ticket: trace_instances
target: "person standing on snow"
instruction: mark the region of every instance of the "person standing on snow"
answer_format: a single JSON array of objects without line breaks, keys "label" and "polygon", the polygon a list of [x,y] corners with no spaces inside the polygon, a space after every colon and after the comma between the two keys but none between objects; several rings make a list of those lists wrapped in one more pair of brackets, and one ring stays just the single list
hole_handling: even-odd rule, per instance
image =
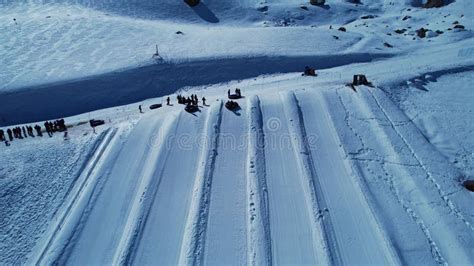
[{"label": "person standing on snow", "polygon": [[35,125],[35,127],[34,127],[36,131],[38,136],[41,137],[42,137],[42,131],[40,126],[39,125]]},{"label": "person standing on snow", "polygon": [[170,104],[170,97],[168,96],[166,100],[167,102],[168,107]]},{"label": "person standing on snow", "polygon": [[9,137],[9,140],[12,141],[13,141],[13,133],[11,129],[9,129],[8,128],[7,133]]}]

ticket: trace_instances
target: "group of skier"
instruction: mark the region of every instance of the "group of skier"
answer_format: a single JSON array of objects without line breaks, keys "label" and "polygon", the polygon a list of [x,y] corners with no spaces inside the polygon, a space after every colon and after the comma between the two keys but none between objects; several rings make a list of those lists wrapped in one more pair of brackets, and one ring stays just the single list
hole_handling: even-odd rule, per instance
[{"label": "group of skier", "polygon": [[[5,143],[8,147],[11,141],[15,139],[24,139],[30,137],[35,137],[35,133],[36,131],[36,136],[41,137],[43,136],[43,130],[40,125],[36,124],[34,127],[29,125],[20,127],[18,126],[13,128],[9,128],[5,131],[2,129],[0,129],[0,141]],[[44,124],[46,131],[51,138],[54,132],[61,131],[65,131],[67,130],[64,119],[60,119],[53,122],[47,121]]]}]

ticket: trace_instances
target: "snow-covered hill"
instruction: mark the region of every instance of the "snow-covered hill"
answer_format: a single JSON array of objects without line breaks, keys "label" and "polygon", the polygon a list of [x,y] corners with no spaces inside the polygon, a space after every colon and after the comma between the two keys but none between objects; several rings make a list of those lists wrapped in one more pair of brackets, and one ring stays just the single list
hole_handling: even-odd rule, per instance
[{"label": "snow-covered hill", "polygon": [[[2,130],[16,126],[43,124],[44,120],[66,117],[69,134],[16,139],[0,147],[0,264],[49,264],[96,265],[121,264],[152,265],[200,264],[211,265],[234,264],[269,265],[273,264],[424,265],[440,264],[469,265],[474,264],[474,195],[462,186],[463,181],[474,178],[472,88],[474,66],[473,5],[469,0],[447,1],[443,8],[423,9],[421,1],[396,1],[366,0],[357,5],[345,0],[328,0],[324,6],[311,6],[307,1],[205,0],[193,9],[181,1],[162,0],[120,1],[4,1],[0,3],[0,124]],[[176,100],[177,94],[200,96],[199,112],[189,114]],[[244,95],[236,112],[226,109],[227,91],[240,88]],[[347,87],[354,74],[365,74],[374,86]],[[318,77],[300,76],[306,64],[316,68]],[[89,119],[102,119],[106,123],[93,131],[88,125]],[[165,103],[161,109],[149,110],[150,104]],[[418,29],[427,29],[424,39],[417,35]],[[152,58],[157,44],[161,59]]]}]

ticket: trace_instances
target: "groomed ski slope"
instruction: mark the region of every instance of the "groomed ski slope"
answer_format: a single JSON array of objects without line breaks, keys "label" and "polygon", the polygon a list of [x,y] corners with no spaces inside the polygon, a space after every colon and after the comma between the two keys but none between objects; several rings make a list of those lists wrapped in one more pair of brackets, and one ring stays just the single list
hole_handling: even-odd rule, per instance
[{"label": "groomed ski slope", "polygon": [[298,168],[298,160],[295,155],[291,141],[291,136],[288,126],[284,121],[290,121],[285,116],[283,104],[277,95],[262,98],[261,103],[262,115],[265,122],[263,126],[264,142],[267,146],[264,150],[266,166],[265,175],[268,186],[268,201],[271,226],[272,251],[274,255],[273,261],[277,264],[319,264],[328,262],[319,225],[315,224],[312,209],[308,208],[309,200],[305,195],[305,188],[307,184],[300,178],[301,174]]},{"label": "groomed ski slope", "polygon": [[[176,105],[143,115],[130,133],[117,133],[123,140],[107,142],[107,152],[97,158],[96,167],[88,179],[101,181],[83,182],[93,192],[66,203],[58,214],[68,213],[62,221],[69,229],[58,234],[45,234],[47,245],[38,245],[28,262],[42,264],[57,262],[71,265],[123,263],[140,265],[167,264],[203,264],[207,265],[234,264],[384,264],[394,265],[408,263],[432,264],[436,263],[473,264],[471,253],[474,242],[472,220],[450,197],[444,170],[439,168],[436,154],[425,157],[427,144],[416,144],[422,136],[378,88],[360,87],[357,93],[345,87],[321,91],[291,90],[273,94],[249,94],[239,101],[241,109],[233,112],[225,108],[219,95],[210,97],[210,106],[202,106],[200,112],[189,114]],[[371,126],[351,125],[351,116],[355,114]],[[358,138],[349,145],[343,143],[349,138]],[[334,123],[336,116],[347,118]],[[353,145],[362,145],[355,153]]]},{"label": "groomed ski slope", "polygon": [[[321,7],[293,0],[258,1],[254,0],[203,0],[197,8],[191,8],[182,1],[167,0],[113,1],[69,0],[7,0],[0,3],[0,126],[8,126],[64,117],[69,127],[67,137],[57,133],[52,137],[16,139],[8,146],[0,145],[0,264],[55,265],[462,265],[474,265],[474,196],[460,184],[471,178],[474,165],[470,148],[474,122],[471,109],[474,51],[472,1],[464,0],[449,1],[447,7],[432,9],[420,9],[421,1],[364,0],[361,5],[345,0],[334,0]],[[176,94],[198,94],[200,112],[188,113],[176,100]],[[244,91],[239,110],[231,111],[225,107],[228,89]],[[343,85],[359,74],[365,74],[375,87],[359,86],[354,90]],[[316,68],[318,77],[300,76],[305,64]],[[104,119],[105,124],[92,131],[88,119]],[[431,30],[426,38],[418,38],[415,31],[422,26]],[[151,59],[157,43],[162,60]],[[166,103],[161,109],[149,110],[150,104]],[[465,25],[465,30],[452,28],[457,24]],[[394,31],[398,29],[407,29],[402,35]],[[170,96],[171,106],[164,100]],[[144,113],[137,112],[140,104]]]}]

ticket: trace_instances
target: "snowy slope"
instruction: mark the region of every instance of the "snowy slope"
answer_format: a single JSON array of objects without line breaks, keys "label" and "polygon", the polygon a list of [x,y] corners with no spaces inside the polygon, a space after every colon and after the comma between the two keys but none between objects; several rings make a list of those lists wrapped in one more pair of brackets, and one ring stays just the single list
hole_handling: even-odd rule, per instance
[{"label": "snowy slope", "polygon": [[[69,264],[127,262],[150,264],[160,261],[167,264],[190,263],[218,264],[224,262],[255,263],[251,250],[272,250],[272,262],[326,263],[324,257],[334,263],[388,264],[448,262],[458,264],[472,264],[470,255],[474,242],[472,231],[472,217],[467,206],[458,203],[467,202],[469,195],[454,188],[454,180],[447,180],[442,177],[457,173],[442,156],[432,152],[426,158],[426,144],[418,144],[420,134],[409,121],[404,119],[379,89],[363,88],[356,94],[347,88],[311,92],[298,90],[295,95],[284,92],[280,97],[268,97],[260,94],[265,145],[263,154],[266,167],[263,177],[268,185],[266,204],[258,208],[268,207],[269,216],[262,225],[264,230],[248,231],[248,220],[259,216],[261,210],[248,209],[246,171],[248,146],[244,145],[247,128],[252,122],[246,114],[251,97],[241,101],[242,110],[237,115],[221,106],[219,100],[194,116],[181,110],[178,105],[157,112],[168,113],[165,123],[152,113],[145,115],[123,143],[121,148],[116,148],[116,162],[111,164],[100,163],[96,171],[109,173],[90,210],[85,212],[81,204],[71,209],[75,216],[83,213],[73,232],[74,237],[54,238],[52,247],[58,247],[61,252],[39,246],[44,259],[30,258],[32,262],[65,262]],[[347,125],[330,122],[348,109],[350,117],[356,115],[374,125],[370,131],[360,123]],[[272,241],[247,242],[248,234],[264,233],[268,229]],[[194,147],[198,142],[188,136],[202,135],[210,138],[207,145]],[[402,230],[411,230],[402,240],[394,236],[403,220]],[[127,169],[120,170],[120,160],[130,160],[130,154],[136,161],[127,162]],[[274,149],[270,141],[283,141],[283,148]],[[294,211],[298,219],[285,225]],[[390,220],[385,214],[388,209],[395,214]],[[306,228],[312,230],[299,236],[297,232]],[[191,211],[187,216],[182,210],[197,210],[195,217]],[[90,256],[91,246],[96,244],[94,256]],[[278,170],[279,165],[294,172]],[[361,142],[347,140],[353,137],[360,138]],[[352,150],[359,142],[363,149]],[[199,150],[206,151],[202,162]],[[396,200],[378,200],[379,196]],[[307,250],[296,248],[298,243]],[[377,131],[377,139],[371,136]],[[439,163],[447,165],[440,169]],[[181,183],[176,178],[185,178]],[[283,248],[290,243],[292,248]],[[289,215],[281,217],[278,213]]]},{"label": "snowy slope", "polygon": [[[462,182],[473,177],[472,133],[474,129],[472,113],[474,50],[472,2],[457,0],[440,9],[420,9],[421,1],[389,1],[367,0],[358,5],[345,0],[328,1],[324,7],[310,6],[306,1],[226,1],[206,0],[194,9],[179,1],[63,1],[5,1],[0,4],[0,125],[4,130],[12,125],[65,117],[69,127],[68,139],[59,135],[15,140],[0,149],[0,264],[49,264],[222,265],[322,264],[393,265],[474,264],[474,223],[473,194],[462,187]],[[205,96],[208,104],[192,115],[175,101],[176,94]],[[244,94],[237,112],[225,108],[227,89],[241,88]],[[358,86],[353,90],[345,85],[358,73],[365,73],[374,86]],[[317,68],[318,77],[305,77],[300,74],[306,64]],[[103,118],[106,124],[93,133],[86,121]],[[169,95],[172,105],[151,111],[147,106],[164,102]],[[421,27],[431,30],[427,39],[417,37],[415,31]],[[157,43],[162,60],[151,59]],[[463,24],[466,30],[452,29],[456,24]],[[138,113],[138,105],[143,106],[144,114]]]}]

